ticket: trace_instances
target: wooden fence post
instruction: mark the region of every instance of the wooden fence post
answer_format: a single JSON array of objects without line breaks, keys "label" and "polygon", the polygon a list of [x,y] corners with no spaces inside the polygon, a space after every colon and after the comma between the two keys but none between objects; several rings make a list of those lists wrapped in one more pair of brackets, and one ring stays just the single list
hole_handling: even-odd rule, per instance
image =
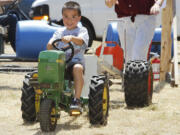
[{"label": "wooden fence post", "polygon": [[171,47],[172,43],[171,36],[171,29],[173,17],[173,0],[167,0],[166,6],[167,7],[163,9],[162,14],[162,26],[161,45],[161,49],[160,66],[160,82],[165,81],[165,79],[166,73],[170,71],[171,57]]},{"label": "wooden fence post", "polygon": [[174,45],[173,52],[174,50],[173,65],[173,69],[171,70],[173,70],[172,74],[173,72],[173,80],[172,82],[173,86],[178,86],[179,82],[179,78],[178,65],[178,53],[177,38],[177,23],[176,8],[176,0],[173,0],[174,3],[173,4],[174,13],[173,11],[174,15],[173,13],[174,16],[173,21],[173,37]]}]

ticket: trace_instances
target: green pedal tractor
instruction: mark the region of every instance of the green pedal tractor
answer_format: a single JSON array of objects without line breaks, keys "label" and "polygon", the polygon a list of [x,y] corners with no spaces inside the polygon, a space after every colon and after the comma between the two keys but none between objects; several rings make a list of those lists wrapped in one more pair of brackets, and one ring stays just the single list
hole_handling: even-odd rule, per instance
[{"label": "green pedal tractor", "polygon": [[[69,43],[69,46],[60,50],[55,50],[42,51],[39,56],[38,72],[28,73],[25,77],[23,83],[21,100],[22,104],[21,108],[22,112],[22,117],[25,122],[39,121],[40,123],[41,130],[45,132],[54,131],[57,125],[57,121],[60,117],[60,112],[64,111],[70,114],[70,116],[78,116],[82,113],[77,110],[70,111],[70,105],[74,96],[74,90],[73,81],[65,79],[65,71],[66,65],[73,57],[74,53],[74,49],[71,43]],[[85,78],[85,85],[83,91],[85,94],[81,98],[82,105],[84,106],[88,105],[89,110],[88,114],[90,123],[95,124],[106,125],[107,121],[109,106],[109,80],[107,75],[99,75],[95,74],[97,76],[92,76],[92,78],[87,79]],[[65,52],[70,49],[72,51],[71,55],[69,59],[65,60],[66,53]],[[57,49],[56,44],[62,40],[57,40],[53,42],[53,47]],[[95,71],[86,71],[85,75],[86,77],[86,72],[90,77],[89,73],[94,74]],[[87,66],[86,70],[89,70],[91,66]],[[90,62],[94,59],[90,60],[87,60],[86,63]]]}]

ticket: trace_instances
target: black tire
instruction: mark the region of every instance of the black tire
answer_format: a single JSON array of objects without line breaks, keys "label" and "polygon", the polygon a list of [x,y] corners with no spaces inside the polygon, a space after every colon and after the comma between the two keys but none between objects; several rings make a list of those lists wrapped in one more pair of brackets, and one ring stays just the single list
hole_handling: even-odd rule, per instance
[{"label": "black tire", "polygon": [[47,132],[54,131],[56,127],[57,123],[57,118],[55,112],[55,105],[53,101],[49,99],[45,99],[41,102],[40,109],[40,125],[41,129],[43,132]]},{"label": "black tire", "polygon": [[145,61],[135,60],[137,61],[129,61],[126,66],[124,76],[124,84],[125,100],[128,107],[142,107],[150,105],[152,103],[153,85],[153,78],[152,67],[150,63]]},{"label": "black tire", "polygon": [[108,114],[109,110],[109,83],[108,79],[104,76],[93,76],[91,80],[90,88],[89,99],[89,105],[88,103],[89,109],[89,119],[91,124],[94,125],[98,124],[101,125],[106,125],[107,123]]},{"label": "black tire", "polygon": [[25,122],[34,122],[36,119],[35,103],[35,92],[32,86],[30,86],[29,81],[30,77],[31,79],[31,74],[27,74],[25,77],[25,80],[23,82],[23,87],[20,89],[22,90],[21,101],[22,104],[21,105],[22,117]]}]

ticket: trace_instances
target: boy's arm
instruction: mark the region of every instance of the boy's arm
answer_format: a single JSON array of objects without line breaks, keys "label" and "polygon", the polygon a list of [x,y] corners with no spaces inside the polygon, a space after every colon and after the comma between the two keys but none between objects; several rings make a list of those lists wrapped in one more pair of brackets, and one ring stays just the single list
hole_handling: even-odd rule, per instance
[{"label": "boy's arm", "polygon": [[84,27],[82,27],[82,29],[81,27],[77,36],[69,35],[62,37],[62,41],[66,43],[71,42],[73,42],[75,45],[82,46],[84,45],[85,48],[88,46],[89,38],[88,32],[86,28]]},{"label": "boy's arm", "polygon": [[52,44],[50,43],[52,42],[48,42],[47,46],[47,50],[52,50],[53,48]]},{"label": "boy's arm", "polygon": [[81,37],[77,37],[72,35],[70,35],[62,37],[62,41],[66,43],[73,42],[75,44],[80,46],[84,44],[84,42],[82,38]]},{"label": "boy's arm", "polygon": [[55,49],[54,48],[52,45],[53,41],[57,39],[60,39],[62,34],[62,33],[61,29],[60,31],[56,30],[58,31],[54,32],[53,36],[51,38],[48,43],[46,47],[48,51],[49,50]]},{"label": "boy's arm", "polygon": [[52,37],[49,41],[46,47],[47,47],[47,50],[53,50],[54,48],[52,45],[52,43],[55,39]]},{"label": "boy's arm", "polygon": [[[62,37],[62,41],[66,43],[73,42],[75,44],[80,46],[84,44],[84,42],[82,38],[81,37],[77,37],[70,35]],[[53,40],[50,40],[47,45],[47,50],[52,50],[53,49],[52,42],[51,41]]]}]

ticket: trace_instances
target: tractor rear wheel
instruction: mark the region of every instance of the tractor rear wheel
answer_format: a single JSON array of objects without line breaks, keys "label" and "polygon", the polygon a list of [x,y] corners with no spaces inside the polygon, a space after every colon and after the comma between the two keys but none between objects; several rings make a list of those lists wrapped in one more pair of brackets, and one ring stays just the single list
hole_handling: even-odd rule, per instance
[{"label": "tractor rear wheel", "polygon": [[126,65],[124,76],[124,84],[125,100],[128,107],[142,107],[150,105],[152,103],[153,85],[153,78],[152,67],[150,63],[146,61],[136,60],[134,61],[129,61]]},{"label": "tractor rear wheel", "polygon": [[103,76],[93,76],[91,80],[90,88],[89,99],[89,117],[90,123],[94,125],[96,124],[105,125],[107,124],[107,120],[109,108],[109,82],[106,76],[101,75]]},{"label": "tractor rear wheel", "polygon": [[35,92],[33,87],[31,85],[30,87],[29,80],[31,78],[31,74],[27,74],[25,77],[24,81],[23,82],[23,87],[20,89],[22,90],[21,101],[22,104],[21,105],[22,116],[23,120],[28,122],[32,122],[36,120],[35,102]]},{"label": "tractor rear wheel", "polygon": [[55,106],[55,102],[54,104],[53,100],[48,99],[44,99],[41,104],[40,107],[40,125],[41,129],[43,132],[47,132],[54,131],[56,127],[57,123],[56,111]]}]

